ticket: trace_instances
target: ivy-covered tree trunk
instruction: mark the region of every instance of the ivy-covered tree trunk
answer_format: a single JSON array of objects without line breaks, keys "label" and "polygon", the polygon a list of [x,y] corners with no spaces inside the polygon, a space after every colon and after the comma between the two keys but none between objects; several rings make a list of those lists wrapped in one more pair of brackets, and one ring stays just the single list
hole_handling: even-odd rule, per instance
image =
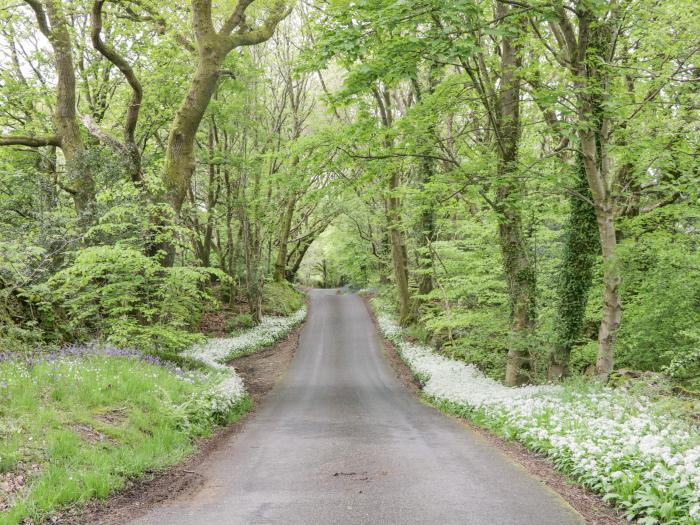
[{"label": "ivy-covered tree trunk", "polygon": [[[506,384],[510,386],[520,385],[528,381],[531,364],[528,348],[529,338],[534,327],[534,313],[536,301],[536,276],[532,263],[528,245],[524,235],[520,213],[516,208],[504,207],[500,212],[502,217],[499,227],[499,236],[511,307],[510,338],[506,366]],[[506,201],[514,198],[513,188],[509,185],[499,188],[498,195],[500,201]]]},{"label": "ivy-covered tree trunk", "polygon": [[[420,213],[418,244],[418,290],[420,296],[425,296],[433,290],[433,268],[432,245],[436,237],[435,218],[436,211],[434,199],[426,188],[434,178],[436,161],[427,154],[421,158],[419,163],[420,173],[420,186],[422,199]],[[427,87],[427,92],[433,96],[437,83],[439,71],[437,64],[431,64],[428,74]],[[414,94],[419,104],[423,99],[423,91],[417,78],[412,81]],[[430,134],[436,134],[435,125],[428,126]],[[434,153],[428,149],[428,154]]]},{"label": "ivy-covered tree trunk", "polygon": [[559,296],[556,341],[550,357],[548,372],[548,380],[558,380],[567,374],[572,347],[580,337],[590,288],[592,283],[593,266],[600,249],[595,210],[590,202],[592,198],[585,171],[581,154],[576,157],[575,171],[577,180],[570,198],[570,210],[565,229],[564,250],[559,279]]},{"label": "ivy-covered tree trunk", "polygon": [[[418,278],[418,283],[419,293],[422,297],[428,294],[433,290],[433,273],[431,252],[433,243],[436,237],[435,218],[435,208],[431,197],[429,195],[425,197],[427,200],[421,208],[419,245],[422,253],[419,254],[419,266],[420,274]],[[425,159],[421,162],[422,180],[423,187],[431,181],[434,173],[434,167],[432,159]]]},{"label": "ivy-covered tree trunk", "polygon": [[593,200],[598,228],[603,265],[603,285],[602,314],[598,337],[598,353],[596,363],[596,374],[606,379],[614,367],[614,346],[622,315],[620,291],[621,277],[617,255],[617,240],[615,219],[616,205],[614,190],[616,184],[608,151],[611,132],[611,123],[605,107],[605,100],[611,89],[605,62],[608,53],[613,44],[614,35],[610,26],[604,21],[596,19],[591,11],[584,9],[579,16],[579,55],[582,59],[576,64],[578,111],[580,125],[579,134],[583,164]]}]

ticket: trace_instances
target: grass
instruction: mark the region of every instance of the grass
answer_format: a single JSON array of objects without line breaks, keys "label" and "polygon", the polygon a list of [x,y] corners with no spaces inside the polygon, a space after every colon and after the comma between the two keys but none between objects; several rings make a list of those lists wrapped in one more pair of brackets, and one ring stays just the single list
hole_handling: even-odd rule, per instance
[{"label": "grass", "polygon": [[[193,450],[193,438],[210,434],[217,421],[192,402],[211,386],[216,377],[195,372],[184,374],[134,357],[89,355],[78,358],[0,361],[0,525],[39,522],[58,509],[93,498],[103,498],[123,487],[128,479],[178,463]],[[240,418],[250,403],[246,397],[227,414],[226,420]],[[183,408],[197,406],[197,411]]]}]

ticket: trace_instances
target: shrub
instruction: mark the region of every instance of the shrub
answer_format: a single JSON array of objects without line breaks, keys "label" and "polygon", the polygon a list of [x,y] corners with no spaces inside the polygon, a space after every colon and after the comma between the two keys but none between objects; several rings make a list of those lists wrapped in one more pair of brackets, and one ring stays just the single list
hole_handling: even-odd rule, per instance
[{"label": "shrub", "polygon": [[137,347],[145,351],[164,350],[180,350],[197,341],[199,336],[189,333],[197,327],[205,306],[215,301],[204,289],[212,270],[180,267],[164,268],[156,261],[133,249],[114,246],[99,246],[84,249],[79,252],[73,263],[53,276],[48,283],[52,300],[62,309],[71,339],[80,341],[95,337],[119,346]]},{"label": "shrub", "polygon": [[270,282],[265,284],[263,291],[263,313],[270,315],[277,315],[288,316],[293,314],[303,306],[304,302],[304,296],[290,284],[286,282]]},{"label": "shrub", "polygon": [[686,383],[695,389],[700,389],[700,330],[696,329],[686,331],[681,334],[689,340],[694,346],[684,346],[683,350],[676,353],[667,367],[666,366],[665,372],[675,379]]},{"label": "shrub", "polygon": [[226,332],[233,334],[237,333],[239,330],[244,329],[252,328],[255,324],[253,319],[250,314],[240,314],[229,320],[226,324]]}]

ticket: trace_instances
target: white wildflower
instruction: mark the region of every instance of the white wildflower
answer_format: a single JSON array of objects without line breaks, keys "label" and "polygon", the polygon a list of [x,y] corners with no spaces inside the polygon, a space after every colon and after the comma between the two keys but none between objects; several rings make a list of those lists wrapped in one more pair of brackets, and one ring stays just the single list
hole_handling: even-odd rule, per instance
[{"label": "white wildflower", "polygon": [[629,480],[639,475],[639,485],[633,495],[616,502],[628,509],[634,508],[632,515],[647,515],[657,519],[668,515],[670,509],[661,507],[666,498],[657,497],[658,507],[639,504],[648,493],[664,493],[671,497],[677,511],[675,524],[696,524],[700,522],[700,437],[696,429],[667,413],[654,409],[649,398],[637,398],[626,391],[597,386],[579,392],[551,385],[510,388],[487,377],[472,365],[446,358],[428,347],[405,341],[401,328],[392,317],[379,312],[378,321],[383,335],[394,344],[403,359],[424,384],[424,392],[437,401],[446,402],[479,414],[480,418],[496,430],[508,429],[508,433],[529,447],[543,452],[589,487],[597,487],[603,492],[614,495]]}]

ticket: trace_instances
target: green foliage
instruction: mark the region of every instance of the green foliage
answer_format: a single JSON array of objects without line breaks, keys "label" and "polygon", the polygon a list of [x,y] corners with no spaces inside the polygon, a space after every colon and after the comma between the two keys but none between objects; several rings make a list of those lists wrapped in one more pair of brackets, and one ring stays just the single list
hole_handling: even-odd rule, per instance
[{"label": "green foliage", "polygon": [[71,334],[73,340],[86,340],[94,336],[118,346],[137,348],[145,351],[162,350],[170,351],[182,349],[199,340],[201,336],[191,333],[197,327],[203,311],[215,303],[204,287],[211,277],[211,270],[179,267],[164,268],[155,261],[132,249],[108,246],[84,248],[77,255],[73,263],[54,275],[48,282],[52,300],[58,304],[66,318],[62,328]]},{"label": "green foliage", "polygon": [[688,243],[680,233],[668,234],[660,232],[644,236],[634,243],[626,241],[621,248],[626,277],[624,296],[627,300],[623,324],[620,331],[618,360],[620,366],[636,369],[659,371],[673,363],[672,370],[676,376],[690,378],[693,372],[693,355],[697,353],[698,346],[697,328],[700,324],[700,258],[694,243]]},{"label": "green foliage", "polygon": [[668,374],[675,379],[679,380],[688,384],[694,390],[700,390],[700,331],[696,329],[681,334],[690,341],[695,348],[689,347],[684,348],[673,356],[670,363],[664,370]]},{"label": "green foliage", "polygon": [[288,282],[267,282],[264,287],[263,300],[263,312],[270,315],[276,315],[287,316],[292,314],[301,308],[304,303],[304,294],[300,292]]},{"label": "green foliage", "polygon": [[[128,480],[175,464],[192,451],[194,438],[210,435],[217,420],[204,405],[195,411],[191,410],[192,399],[205,399],[205,392],[220,378],[185,380],[165,368],[130,357],[114,357],[95,355],[77,359],[40,360],[31,365],[21,361],[0,361],[0,473],[8,472],[26,477],[26,485],[18,492],[0,494],[0,502],[9,504],[9,509],[0,511],[0,522],[9,525],[43,521],[50,513],[68,505],[94,498],[104,498],[123,488]],[[249,408],[249,400],[244,399],[224,416],[229,421],[239,417]]]},{"label": "green foliage", "polygon": [[239,314],[234,317],[227,322],[225,327],[226,331],[231,334],[235,334],[242,329],[251,328],[255,325],[253,318],[250,314]]}]

